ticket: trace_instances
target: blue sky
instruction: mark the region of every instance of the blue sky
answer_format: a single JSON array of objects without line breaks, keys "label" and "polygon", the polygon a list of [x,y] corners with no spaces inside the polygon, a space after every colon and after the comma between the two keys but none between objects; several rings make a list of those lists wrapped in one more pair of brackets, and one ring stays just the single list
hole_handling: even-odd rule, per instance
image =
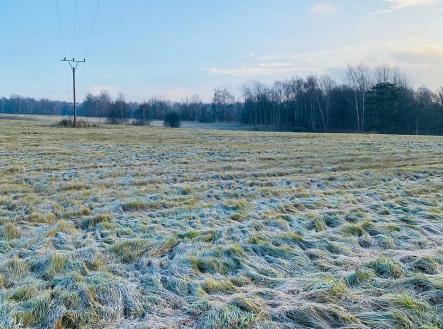
[{"label": "blue sky", "polygon": [[127,99],[143,100],[153,96],[179,100],[194,94],[209,98],[214,88],[224,87],[240,91],[243,85],[258,80],[265,82],[310,74],[329,74],[340,81],[347,64],[365,63],[371,65],[395,63],[408,74],[411,84],[415,86],[426,85],[432,88],[443,86],[443,0],[337,0],[333,1],[297,0],[227,0],[218,1],[198,0],[101,0],[91,44],[87,51],[89,33],[97,0],[77,0],[75,48],[73,44],[74,36],[73,12],[75,0],[59,0],[62,27],[60,32],[55,0],[0,0],[0,96],[8,96],[13,94],[60,99],[71,99],[71,77],[67,66],[59,60],[65,56],[86,57],[87,63],[80,68],[78,76],[78,87],[81,98],[87,91],[95,93],[107,88],[114,96],[121,91]]}]

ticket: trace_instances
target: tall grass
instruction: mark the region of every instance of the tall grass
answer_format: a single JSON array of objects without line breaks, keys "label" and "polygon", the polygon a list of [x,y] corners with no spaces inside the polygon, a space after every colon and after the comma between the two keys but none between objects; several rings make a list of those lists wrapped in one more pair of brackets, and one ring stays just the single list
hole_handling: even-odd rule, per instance
[{"label": "tall grass", "polygon": [[0,328],[52,328],[63,329],[98,328],[245,328],[249,329],[308,328],[441,328],[443,324],[442,310],[443,272],[441,179],[443,171],[443,141],[441,137],[333,135],[180,130],[152,127],[90,127],[86,129],[59,129],[40,122],[1,120],[0,128]]}]

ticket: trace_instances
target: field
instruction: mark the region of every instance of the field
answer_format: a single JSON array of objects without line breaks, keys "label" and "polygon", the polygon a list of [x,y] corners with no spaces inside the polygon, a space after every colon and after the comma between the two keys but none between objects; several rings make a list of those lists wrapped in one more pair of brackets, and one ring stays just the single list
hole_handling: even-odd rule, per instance
[{"label": "field", "polygon": [[186,129],[170,130],[157,127],[105,127],[73,130],[55,128],[39,121],[0,120],[0,328],[209,328],[269,329],[274,328],[443,328],[443,137],[290,134]]}]

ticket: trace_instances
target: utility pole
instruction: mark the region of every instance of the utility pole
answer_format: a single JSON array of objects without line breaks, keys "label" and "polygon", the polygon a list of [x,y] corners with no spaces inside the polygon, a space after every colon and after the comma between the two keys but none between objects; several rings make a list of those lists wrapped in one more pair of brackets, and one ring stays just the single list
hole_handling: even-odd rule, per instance
[{"label": "utility pole", "polygon": [[73,78],[73,102],[74,122],[74,129],[76,126],[76,121],[77,123],[76,116],[76,70],[79,64],[81,63],[85,63],[86,61],[85,59],[81,60],[76,60],[75,58],[69,59],[65,57],[62,61],[62,62],[66,62],[68,63],[72,70]]}]

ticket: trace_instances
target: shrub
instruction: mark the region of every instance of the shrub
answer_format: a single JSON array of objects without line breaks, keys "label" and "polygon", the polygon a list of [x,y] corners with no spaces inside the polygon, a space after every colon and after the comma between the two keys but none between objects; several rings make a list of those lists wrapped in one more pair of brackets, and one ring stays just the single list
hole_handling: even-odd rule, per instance
[{"label": "shrub", "polygon": [[[69,119],[63,119],[55,125],[58,127],[63,128],[72,128],[74,127],[74,123],[73,120]],[[76,122],[76,128],[89,128],[90,126],[90,124],[86,121],[81,119],[77,119]]]},{"label": "shrub", "polygon": [[178,113],[174,111],[167,113],[164,119],[164,125],[165,127],[176,128],[180,128],[181,124],[181,121]]}]

